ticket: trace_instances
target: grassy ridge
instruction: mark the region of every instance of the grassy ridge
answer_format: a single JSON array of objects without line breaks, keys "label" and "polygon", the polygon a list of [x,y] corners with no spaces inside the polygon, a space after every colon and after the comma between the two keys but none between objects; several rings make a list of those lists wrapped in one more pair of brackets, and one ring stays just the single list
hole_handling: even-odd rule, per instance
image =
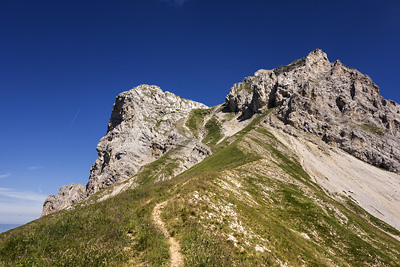
[{"label": "grassy ridge", "polygon": [[[156,262],[168,261],[168,248],[163,237],[149,222],[145,223],[149,216],[148,210],[142,210],[139,204],[142,200],[136,192],[129,191],[103,202],[74,209],[76,210],[58,212],[35,221],[0,236],[0,261],[5,265],[12,264],[20,266],[96,266],[117,265],[129,261],[129,255],[123,248],[131,246],[131,240],[127,235],[128,225],[136,225],[135,232],[139,232],[146,236],[147,241],[142,240],[141,245],[137,247],[137,252],[149,250],[156,244],[161,248],[156,259],[150,259]],[[167,251],[163,256],[162,247]],[[147,259],[146,255],[142,256]]]},{"label": "grassy ridge", "polygon": [[[285,153],[285,149],[271,133],[260,127],[253,131],[255,124],[244,131],[246,133],[230,145],[220,150],[210,157],[185,173],[190,179],[181,190],[179,197],[170,202],[163,215],[169,226],[170,231],[190,247],[183,247],[187,260],[194,266],[223,266],[235,264],[247,266],[278,266],[284,263],[294,266],[317,266],[336,265],[365,266],[369,265],[388,266],[396,266],[400,257],[400,243],[375,227],[384,223],[370,215],[365,219],[365,213],[356,212],[348,205],[336,202],[325,194],[319,186],[313,183],[298,161]],[[252,147],[248,142],[256,143],[264,148],[262,153],[272,159],[269,166],[265,167],[265,161],[240,147]],[[224,214],[219,207],[231,206],[235,209],[236,217]],[[229,181],[227,173],[236,173],[235,184]],[[245,231],[235,231],[231,226],[238,222]],[[222,188],[223,184],[230,184],[233,189]],[[201,200],[196,201],[198,195],[204,196]],[[270,175],[263,174],[267,170],[271,170]],[[398,231],[391,228],[394,233],[400,236]],[[231,234],[237,242],[232,242]],[[234,186],[239,181],[240,187]],[[196,261],[204,264],[195,265]],[[269,188],[266,192],[262,186]],[[249,133],[252,138],[246,138]],[[265,246],[265,251],[259,248]],[[214,250],[215,243],[219,244]]]},{"label": "grassy ridge", "polygon": [[400,233],[367,213],[352,202],[340,203],[327,196],[309,177],[295,158],[261,123],[265,115],[258,115],[246,128],[215,146],[216,152],[211,156],[179,176],[165,182],[153,183],[157,176],[170,173],[175,162],[168,153],[156,161],[146,166],[137,177],[141,186],[124,192],[106,201],[55,213],[6,233],[0,234],[0,265],[49,266],[124,266],[144,263],[149,266],[163,266],[169,263],[168,243],[162,234],[156,229],[151,220],[151,213],[156,203],[169,200],[161,215],[170,233],[180,242],[187,266],[280,266],[285,263],[291,266],[327,266],[331,265],[346,266],[396,266],[400,260],[400,243],[376,227],[396,235]]}]

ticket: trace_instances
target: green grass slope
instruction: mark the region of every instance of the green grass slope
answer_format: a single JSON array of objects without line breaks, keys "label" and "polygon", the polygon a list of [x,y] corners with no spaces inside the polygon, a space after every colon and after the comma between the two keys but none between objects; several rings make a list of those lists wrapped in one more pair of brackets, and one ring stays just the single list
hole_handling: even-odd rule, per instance
[{"label": "green grass slope", "polygon": [[272,135],[262,123],[265,114],[254,119],[252,123],[240,132],[216,145],[214,154],[184,173],[168,181],[154,183],[156,173],[174,162],[166,155],[145,168],[143,173],[137,176],[139,186],[121,193],[102,202],[95,202],[89,205],[76,205],[74,209],[55,213],[0,235],[0,266],[168,266],[170,258],[168,241],[152,222],[151,213],[157,203],[168,201],[161,215],[171,235],[180,243],[186,266],[375,266],[398,266],[400,259],[400,242],[387,233],[400,237],[400,232],[370,215],[349,199],[339,202],[326,195],[322,189],[312,181],[291,152]]}]

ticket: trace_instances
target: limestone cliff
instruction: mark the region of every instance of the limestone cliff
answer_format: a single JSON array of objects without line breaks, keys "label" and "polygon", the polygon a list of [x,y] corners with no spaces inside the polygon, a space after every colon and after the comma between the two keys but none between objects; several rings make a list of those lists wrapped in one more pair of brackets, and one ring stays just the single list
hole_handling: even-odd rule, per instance
[{"label": "limestone cliff", "polygon": [[169,92],[163,92],[158,86],[141,85],[131,90],[121,93],[116,98],[112,111],[107,133],[99,142],[97,146],[98,158],[91,168],[89,180],[86,186],[74,184],[62,187],[57,195],[52,195],[47,198],[43,207],[43,215],[65,208],[106,187],[122,182],[135,175],[141,167],[159,158],[171,149],[179,146],[181,154],[180,165],[176,173],[182,171],[192,166],[211,153],[207,147],[191,135],[189,131],[178,130],[184,126],[182,120],[187,117],[192,109],[203,109],[208,107],[200,103],[181,98]]},{"label": "limestone cliff", "polygon": [[226,109],[230,111],[241,112],[244,119],[266,108],[276,108],[276,116],[287,125],[287,132],[293,127],[318,136],[325,142],[337,147],[366,162],[396,172],[400,172],[400,106],[393,101],[384,99],[380,94],[379,87],[366,75],[344,65],[338,60],[331,63],[323,51],[316,49],[306,57],[295,61],[287,66],[282,66],[272,70],[259,70],[252,76],[233,86],[226,98]]}]

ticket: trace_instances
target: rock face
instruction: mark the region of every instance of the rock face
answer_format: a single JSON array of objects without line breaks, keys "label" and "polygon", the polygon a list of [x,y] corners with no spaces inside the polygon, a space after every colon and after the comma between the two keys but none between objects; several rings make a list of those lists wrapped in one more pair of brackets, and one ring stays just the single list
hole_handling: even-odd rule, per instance
[{"label": "rock face", "polygon": [[246,77],[244,81],[233,86],[226,98],[226,107],[229,111],[240,112],[247,117],[268,108],[276,108],[276,116],[286,124],[309,133],[319,136],[327,143],[337,146],[352,155],[368,163],[393,171],[400,172],[400,106],[393,101],[384,99],[380,94],[379,87],[366,75],[344,65],[338,60],[333,63],[329,62],[326,54],[319,49],[315,49],[305,58],[297,60],[286,66],[282,66],[272,70],[259,70],[251,77]]},{"label": "rock face", "polygon": [[47,215],[58,210],[64,209],[80,201],[86,194],[85,192],[86,188],[84,185],[76,184],[72,183],[72,184],[61,187],[57,195],[51,195],[47,197],[44,203],[42,216]]},{"label": "rock face", "polygon": [[117,97],[112,111],[107,133],[99,142],[97,148],[99,157],[92,167],[87,187],[88,193],[94,193],[106,187],[123,181],[132,176],[138,171],[140,167],[149,163],[160,157],[172,148],[178,145],[183,145],[186,141],[186,137],[177,129],[176,124],[182,119],[187,117],[192,109],[207,108],[205,105],[196,102],[183,99],[169,92],[163,92],[159,87],[153,86],[142,85],[134,89],[123,93]]},{"label": "rock face", "polygon": [[89,180],[86,186],[73,184],[61,188],[59,194],[49,196],[44,203],[42,216],[58,210],[63,209],[104,188],[122,182],[136,174],[141,167],[159,158],[171,149],[179,146],[181,154],[179,164],[178,173],[194,165],[210,154],[209,148],[197,140],[187,131],[178,130],[184,126],[183,120],[188,117],[191,110],[208,108],[203,104],[181,98],[169,92],[164,92],[157,86],[141,85],[131,90],[124,92],[117,96],[112,111],[107,133],[99,142],[97,146],[98,158],[91,168]]}]

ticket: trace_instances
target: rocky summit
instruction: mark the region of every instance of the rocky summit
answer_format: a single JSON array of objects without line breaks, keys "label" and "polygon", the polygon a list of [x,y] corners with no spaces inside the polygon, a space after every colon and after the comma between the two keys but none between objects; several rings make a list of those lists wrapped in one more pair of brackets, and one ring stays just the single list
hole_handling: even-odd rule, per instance
[{"label": "rocky summit", "polygon": [[[206,109],[206,105],[193,101],[181,98],[169,92],[163,92],[159,87],[150,85],[141,85],[117,96],[111,113],[111,117],[106,134],[99,142],[97,146],[98,158],[91,168],[89,180],[86,186],[75,184],[62,187],[57,195],[52,195],[47,198],[43,207],[43,215],[65,208],[104,188],[124,181],[136,174],[141,167],[159,158],[173,148],[179,146],[184,154],[188,157],[183,157],[179,167],[171,175],[175,175],[189,168],[203,159],[211,153],[207,147],[191,135],[189,131],[180,131],[179,127],[192,109]],[[171,177],[159,177],[165,179]]]},{"label": "rocky summit", "polygon": [[260,70],[233,86],[222,104],[211,107],[179,97],[152,85],[142,85],[116,96],[106,134],[97,145],[98,157],[92,167],[87,185],[70,184],[62,187],[57,195],[49,196],[44,202],[42,218],[0,235],[0,266],[275,266],[398,266],[400,261],[400,110],[399,104],[381,97],[379,88],[368,76],[337,61],[331,63],[323,51],[316,49],[303,58],[271,70]]},{"label": "rocky summit", "polygon": [[[251,77],[246,77],[244,81],[233,86],[226,98],[227,110],[235,112],[241,112],[245,117],[269,108],[277,108],[276,115],[285,124],[320,137],[324,141],[334,146],[339,147],[350,154],[364,161],[385,169],[400,172],[400,106],[393,101],[384,99],[380,94],[379,87],[373,83],[369,76],[363,74],[356,70],[346,66],[338,60],[332,63],[328,59],[326,54],[321,49],[316,49],[306,57],[295,61],[287,66],[282,66],[272,70],[259,70]],[[290,127],[284,128],[290,132]]]}]

